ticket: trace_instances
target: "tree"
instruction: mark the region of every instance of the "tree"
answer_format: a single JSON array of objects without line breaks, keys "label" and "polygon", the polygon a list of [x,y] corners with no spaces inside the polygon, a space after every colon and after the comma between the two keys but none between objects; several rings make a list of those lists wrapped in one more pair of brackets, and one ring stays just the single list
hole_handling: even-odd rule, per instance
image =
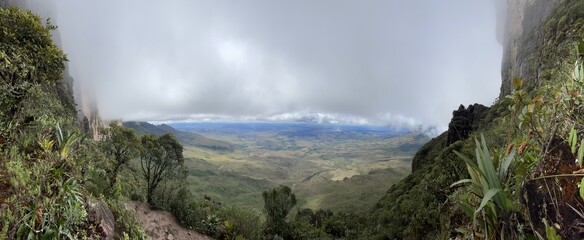
[{"label": "tree", "polygon": [[110,188],[113,188],[116,183],[118,173],[121,167],[127,164],[128,161],[133,158],[138,156],[139,152],[140,142],[133,130],[119,125],[113,121],[107,129],[101,129],[103,139],[100,143],[100,146],[110,159],[111,165],[105,168],[110,178]]},{"label": "tree", "polygon": [[296,198],[289,187],[282,185],[267,191],[263,191],[264,206],[267,213],[267,226],[269,230],[273,233],[285,238],[288,233],[288,226],[285,220],[289,212],[296,204]]},{"label": "tree", "polygon": [[152,197],[155,190],[162,181],[174,175],[181,170],[184,162],[184,158],[182,153],[183,148],[173,135],[168,133],[159,137],[152,135],[145,135],[141,138],[142,150],[140,156],[141,167],[143,175],[147,183],[147,202],[152,204]]}]

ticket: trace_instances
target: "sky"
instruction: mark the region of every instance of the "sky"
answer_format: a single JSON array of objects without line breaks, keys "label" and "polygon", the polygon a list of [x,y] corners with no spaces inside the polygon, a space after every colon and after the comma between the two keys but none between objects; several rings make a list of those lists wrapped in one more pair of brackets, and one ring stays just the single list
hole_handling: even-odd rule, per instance
[{"label": "sky", "polygon": [[101,116],[108,119],[159,121],[303,121],[350,124],[364,124],[445,129],[455,109],[461,104],[479,103],[490,105],[498,95],[501,82],[500,70],[502,51],[497,34],[496,7],[492,0],[469,1],[465,0],[366,0],[360,1],[338,0],[304,0],[296,1],[264,0],[226,1],[218,0],[168,1],[63,0],[55,1],[56,11],[53,21],[59,28],[64,49],[68,56],[71,74],[77,83],[93,91]]}]

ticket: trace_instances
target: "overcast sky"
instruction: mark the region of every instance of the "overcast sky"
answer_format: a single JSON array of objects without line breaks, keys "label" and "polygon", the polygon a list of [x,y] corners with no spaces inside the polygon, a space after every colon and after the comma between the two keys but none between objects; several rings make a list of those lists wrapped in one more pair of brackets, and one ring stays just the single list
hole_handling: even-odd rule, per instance
[{"label": "overcast sky", "polygon": [[272,0],[218,1],[137,1],[95,1],[56,1],[57,15],[54,20],[60,29],[64,49],[69,57],[72,75],[78,83],[93,88],[102,117],[112,119],[160,121],[171,120],[217,120],[221,121],[254,120],[288,121],[293,120],[336,121],[348,123],[446,127],[453,111],[461,104],[481,103],[489,106],[499,94],[502,46],[497,41],[495,4],[488,0],[386,0],[343,1],[336,0],[276,1]]}]

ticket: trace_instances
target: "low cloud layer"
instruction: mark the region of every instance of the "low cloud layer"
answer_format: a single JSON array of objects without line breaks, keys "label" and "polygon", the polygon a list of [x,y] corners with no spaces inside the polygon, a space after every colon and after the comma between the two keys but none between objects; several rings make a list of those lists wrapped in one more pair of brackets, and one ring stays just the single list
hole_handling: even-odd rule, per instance
[{"label": "low cloud layer", "polygon": [[61,31],[63,46],[70,59],[71,72],[76,81],[93,89],[103,118],[115,119],[159,121],[174,120],[221,120],[316,121],[324,119],[329,122],[407,126],[446,126],[453,110],[460,104],[480,103],[490,105],[498,94],[500,82],[501,47],[497,40],[495,5],[490,1],[446,0],[442,1],[421,0],[407,1],[277,1],[261,0],[239,1],[87,1],[55,1],[57,12],[55,21]]}]

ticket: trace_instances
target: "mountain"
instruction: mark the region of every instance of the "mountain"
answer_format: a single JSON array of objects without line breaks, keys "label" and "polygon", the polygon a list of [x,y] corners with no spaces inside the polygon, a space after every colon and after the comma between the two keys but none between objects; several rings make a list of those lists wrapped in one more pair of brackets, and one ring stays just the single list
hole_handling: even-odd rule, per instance
[{"label": "mountain", "polygon": [[177,130],[170,126],[165,124],[159,125],[155,125],[145,122],[124,122],[123,125],[124,126],[135,130],[138,135],[150,134],[159,135],[170,133],[176,136],[180,143],[184,145],[193,146],[215,150],[222,151],[234,151],[234,146],[226,141],[222,141],[209,138],[193,132],[185,132]]}]

